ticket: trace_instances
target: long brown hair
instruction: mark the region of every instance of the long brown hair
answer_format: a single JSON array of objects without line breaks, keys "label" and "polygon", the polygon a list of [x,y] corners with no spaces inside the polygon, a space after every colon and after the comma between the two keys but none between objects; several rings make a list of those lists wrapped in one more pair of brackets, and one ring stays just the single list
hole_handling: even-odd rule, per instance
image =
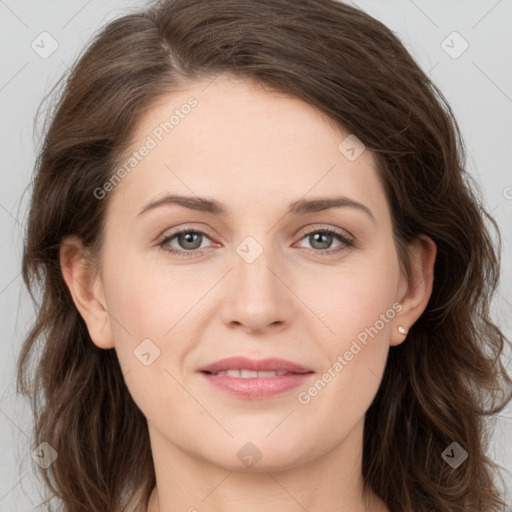
[{"label": "long brown hair", "polygon": [[[22,266],[23,278],[31,294],[38,288],[37,317],[23,345],[18,364],[18,390],[32,398],[35,420],[35,446],[46,441],[58,452],[58,460],[42,472],[45,483],[68,512],[143,510],[156,481],[145,418],[128,393],[114,349],[104,351],[95,346],[63,280],[58,253],[63,236],[76,235],[95,253],[100,249],[109,194],[101,200],[93,193],[111,177],[130,143],[138,121],[156,99],[198,78],[212,78],[222,72],[249,79],[300,98],[325,113],[335,126],[356,135],[375,156],[392,212],[395,242],[402,263],[407,268],[407,243],[420,233],[429,236],[437,246],[433,291],[426,310],[410,330],[406,342],[391,348],[381,386],[365,417],[363,467],[365,486],[379,496],[393,512],[492,512],[506,507],[494,482],[499,468],[486,455],[490,433],[488,421],[510,401],[512,381],[502,363],[504,345],[510,343],[490,317],[490,306],[499,278],[500,235],[465,167],[464,147],[457,123],[444,97],[388,28],[357,8],[331,0],[164,0],[110,22],[93,40],[72,68],[48,118],[48,126],[37,158]],[[454,470],[440,455],[454,441],[470,454],[467,460]]]}]

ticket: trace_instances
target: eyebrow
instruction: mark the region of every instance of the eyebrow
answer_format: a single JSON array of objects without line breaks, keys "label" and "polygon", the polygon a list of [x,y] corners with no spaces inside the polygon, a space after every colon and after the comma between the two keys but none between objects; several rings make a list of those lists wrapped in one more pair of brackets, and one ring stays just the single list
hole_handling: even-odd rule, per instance
[{"label": "eyebrow", "polygon": [[[347,207],[354,208],[363,212],[376,224],[376,219],[369,208],[361,203],[345,196],[336,196],[334,197],[320,197],[307,200],[301,199],[293,202],[289,204],[287,213],[294,215],[303,215],[321,211],[337,207]],[[143,207],[137,216],[139,216],[146,212],[163,206],[176,205],[190,209],[224,217],[228,215],[228,211],[224,205],[218,201],[210,198],[179,195],[168,195],[160,199],[150,202]]]}]

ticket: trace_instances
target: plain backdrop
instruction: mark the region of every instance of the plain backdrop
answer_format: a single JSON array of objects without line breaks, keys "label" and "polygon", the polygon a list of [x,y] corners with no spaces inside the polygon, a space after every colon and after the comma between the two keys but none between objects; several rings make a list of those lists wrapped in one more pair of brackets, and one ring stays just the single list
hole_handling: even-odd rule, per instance
[{"label": "plain backdrop", "polygon": [[[33,308],[23,285],[20,273],[23,230],[26,220],[28,194],[23,194],[31,179],[38,140],[34,131],[34,118],[38,105],[94,33],[109,20],[145,4],[142,0],[56,0],[43,2],[34,0],[0,0],[0,112],[1,177],[0,198],[0,365],[0,512],[23,512],[39,509],[41,486],[31,454],[35,448],[30,439],[31,417],[28,403],[15,393],[15,364],[23,338],[33,318]],[[512,0],[388,0],[359,0],[352,2],[383,22],[396,33],[421,66],[440,88],[452,107],[462,130],[468,157],[468,169],[481,186],[487,208],[497,220],[503,236],[502,281],[494,306],[494,318],[508,337],[512,337],[512,171]],[[512,409],[508,408],[498,417],[489,456],[503,466],[504,485],[508,490],[508,502],[512,502]],[[507,367],[512,371],[510,353]]]}]

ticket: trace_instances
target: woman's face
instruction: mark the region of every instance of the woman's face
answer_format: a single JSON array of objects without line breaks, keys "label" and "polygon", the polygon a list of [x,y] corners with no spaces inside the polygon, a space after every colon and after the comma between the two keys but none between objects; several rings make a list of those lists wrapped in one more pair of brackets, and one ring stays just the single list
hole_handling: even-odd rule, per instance
[{"label": "woman's face", "polygon": [[[348,439],[360,439],[364,416],[379,387],[390,345],[401,343],[405,337],[397,329],[399,325],[409,328],[419,314],[418,284],[411,296],[410,283],[401,271],[393,239],[390,211],[371,153],[359,146],[350,134],[337,131],[314,108],[297,99],[261,89],[254,84],[221,76],[209,84],[199,82],[159,100],[147,113],[140,124],[120,182],[96,192],[97,198],[111,194],[99,272],[93,294],[109,315],[84,313],[93,341],[102,348],[115,347],[130,393],[147,419],[154,451],[171,453],[178,451],[232,470],[255,466],[255,470],[286,468],[324,457]],[[213,369],[287,370],[291,373],[279,377],[274,373],[208,374],[200,370],[221,360],[236,357],[254,360],[220,365]],[[275,363],[258,367],[258,360],[281,358],[309,373]],[[188,197],[191,209],[166,199],[172,196]],[[215,203],[206,209],[200,208],[199,197]],[[326,207],[325,200],[335,200],[339,206]]]}]

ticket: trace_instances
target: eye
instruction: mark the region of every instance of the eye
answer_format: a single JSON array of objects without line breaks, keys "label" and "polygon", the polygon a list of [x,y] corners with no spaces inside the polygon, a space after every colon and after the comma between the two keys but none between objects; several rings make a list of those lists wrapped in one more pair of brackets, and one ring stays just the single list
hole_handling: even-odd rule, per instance
[{"label": "eye", "polygon": [[[346,235],[340,231],[329,228],[325,228],[321,229],[317,229],[310,231],[303,236],[301,240],[307,239],[311,246],[311,250],[316,254],[325,254],[327,255],[341,251],[349,247],[354,246],[354,241]],[[331,247],[334,240],[337,239],[340,243],[333,248]]]},{"label": "eye", "polygon": [[[211,240],[203,231],[184,228],[168,235],[157,245],[167,252],[179,256],[191,256],[203,254],[202,250],[206,247],[201,245],[205,238]],[[354,246],[354,241],[342,232],[331,228],[325,228],[321,229],[315,229],[308,232],[300,239],[301,241],[305,239],[311,244],[311,248],[305,247],[305,249],[316,254],[328,255],[339,252],[350,247]],[[334,240],[338,240],[339,244],[333,248],[331,247]]]},{"label": "eye", "polygon": [[[203,252],[197,250],[201,248],[201,243],[205,237],[209,239],[204,232],[197,230],[187,229],[183,229],[165,237],[158,245],[164,250],[170,253],[180,256],[188,256]],[[177,248],[170,243],[175,239],[178,246]]]}]

